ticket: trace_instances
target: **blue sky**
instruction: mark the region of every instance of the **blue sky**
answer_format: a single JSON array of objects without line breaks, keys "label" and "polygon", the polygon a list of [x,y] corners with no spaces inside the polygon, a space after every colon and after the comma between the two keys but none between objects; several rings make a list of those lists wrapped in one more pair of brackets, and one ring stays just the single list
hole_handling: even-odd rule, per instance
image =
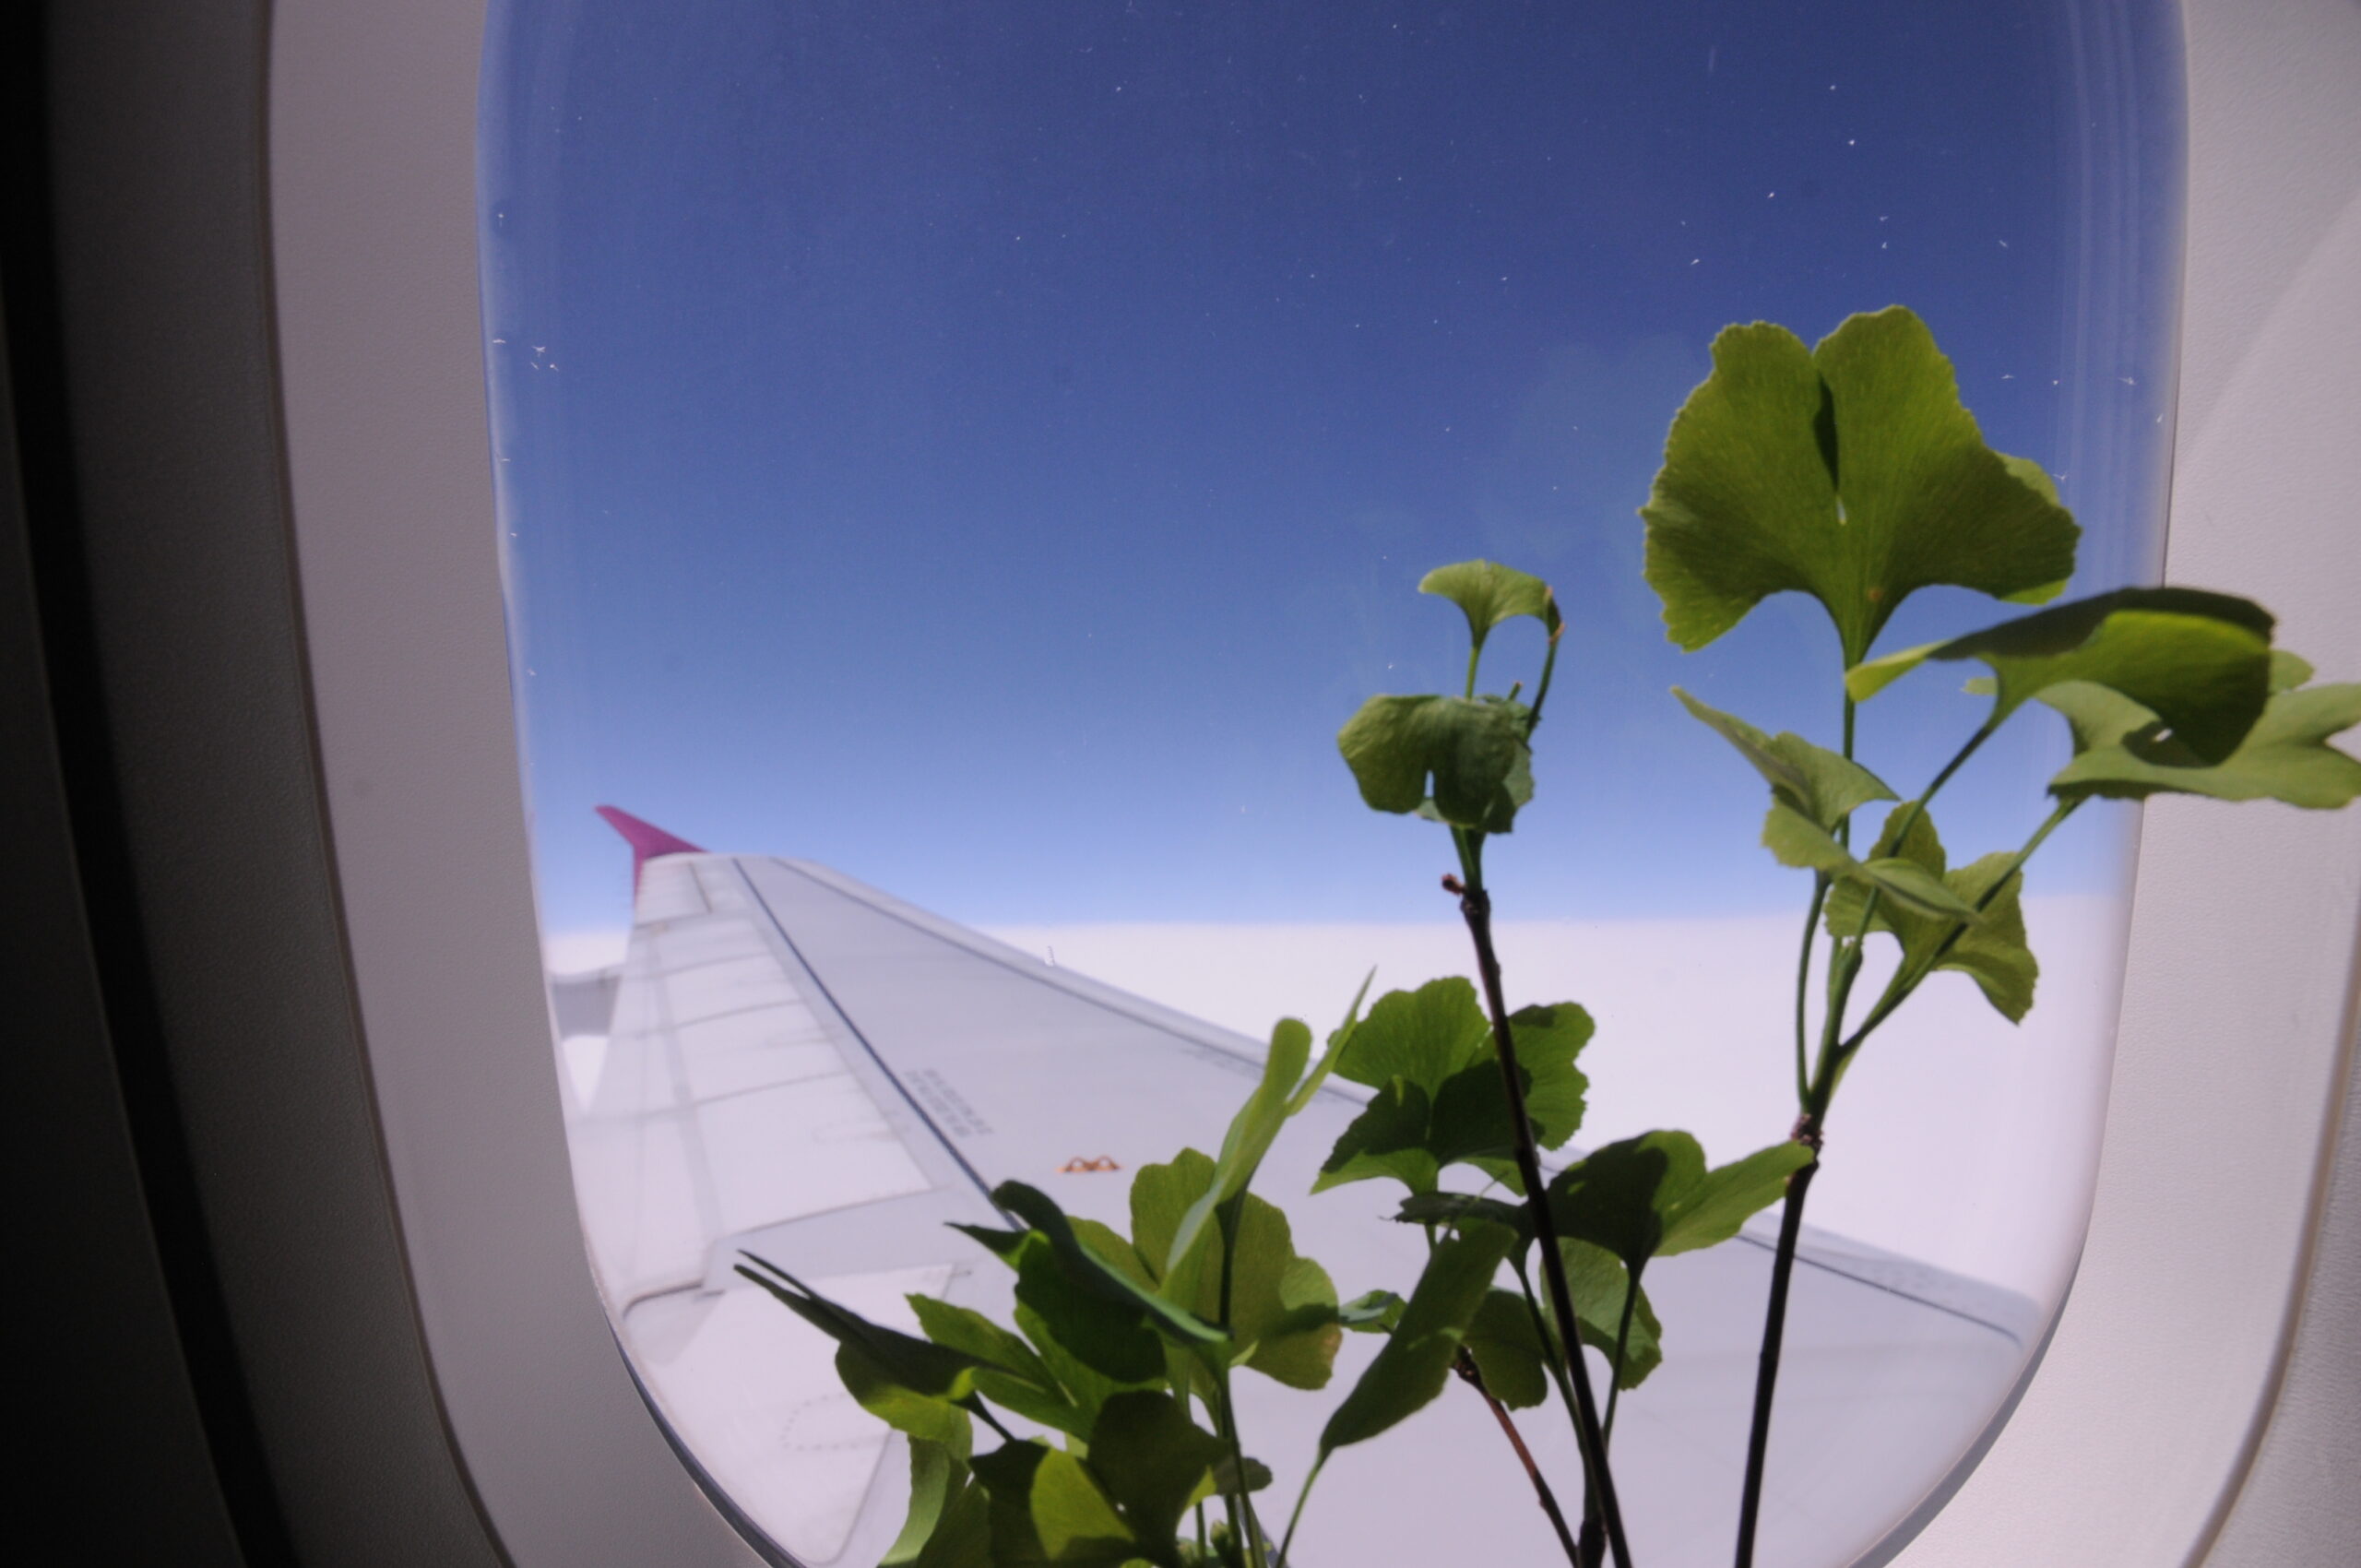
[{"label": "blue sky", "polygon": [[[2161,4],[828,4],[517,0],[495,8],[484,99],[487,320],[522,720],[547,923],[563,929],[626,921],[627,856],[589,809],[611,801],[712,848],[808,856],[966,921],[1437,920],[1442,830],[1362,809],[1332,738],[1364,695],[1452,686],[1465,652],[1456,612],[1411,590],[1427,567],[1480,553],[1548,576],[1571,624],[1527,814],[1493,858],[1504,916],[1656,915],[1787,908],[1802,894],[1756,847],[1760,783],[1666,695],[1676,682],[1762,724],[1833,739],[1835,645],[1817,610],[1788,595],[1703,654],[1667,646],[1639,570],[1642,503],[1667,422],[1723,323],[1767,317],[1817,339],[1849,312],[1907,303],[1930,321],[1991,441],[2053,468],[2086,528],[2081,590],[2149,571],[2168,414],[2170,256],[2177,251],[2177,84]],[[2021,837],[2062,742],[2038,714],[1987,750],[1943,817],[1958,852]],[[1929,677],[1864,709],[1864,758],[1908,790],[1972,727],[1977,706]],[[2105,885],[2121,826],[2078,824],[2047,857],[2053,889]],[[1946,592],[1914,600],[1886,647],[1994,619],[1989,603]],[[1501,680],[1531,673],[1538,636],[1496,639]]]}]

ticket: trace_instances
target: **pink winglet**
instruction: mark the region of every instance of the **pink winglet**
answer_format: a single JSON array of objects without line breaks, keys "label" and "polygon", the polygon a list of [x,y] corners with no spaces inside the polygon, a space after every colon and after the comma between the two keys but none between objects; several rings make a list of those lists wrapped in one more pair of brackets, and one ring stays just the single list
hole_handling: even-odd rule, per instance
[{"label": "pink winglet", "polygon": [[701,848],[615,807],[599,804],[595,811],[624,838],[633,850],[633,883],[635,897],[638,889],[642,869],[648,861],[660,856],[683,853],[706,853]]}]

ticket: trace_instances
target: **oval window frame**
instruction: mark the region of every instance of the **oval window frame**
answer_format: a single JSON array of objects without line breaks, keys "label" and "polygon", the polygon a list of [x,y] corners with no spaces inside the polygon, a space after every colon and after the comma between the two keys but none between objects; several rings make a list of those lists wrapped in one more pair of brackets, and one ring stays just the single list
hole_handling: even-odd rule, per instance
[{"label": "oval window frame", "polygon": [[[515,1561],[742,1562],[756,1559],[693,1487],[631,1388],[583,1263],[547,1054],[501,621],[476,278],[473,125],[484,6],[469,0],[376,8],[283,0],[270,23],[268,185],[283,428],[320,766],[383,1152],[453,1467],[477,1499],[496,1550]],[[2263,1438],[2303,1303],[2351,1061],[2355,930],[2361,921],[2361,820],[2212,814],[2171,802],[2150,808],[2142,837],[2125,1009],[2092,1229],[2074,1290],[2019,1406],[1950,1499],[1868,1560],[1929,1568],[2011,1552],[2099,1564],[2200,1562],[2222,1530]],[[2287,128],[2308,113],[2361,140],[2361,113],[2320,64],[2351,59],[2361,14],[2296,2],[2262,19],[2227,0],[2184,6],[2191,90],[2189,253],[2168,576],[2235,583],[2279,610],[2289,637],[2331,671],[2361,670],[2361,629],[2334,602],[2361,566],[2317,496],[2355,493],[2353,456],[2305,430],[2307,410],[2361,407],[2361,354],[2321,350],[2361,330],[2361,172],[2313,172],[2299,201],[2286,198]],[[2202,1330],[2171,1306],[2194,1255],[2214,1260]],[[2192,1130],[2242,1156],[2235,1169],[2191,1157]],[[2249,1064],[2235,1081],[2206,1074],[2225,1054]],[[2258,561],[2256,517],[2281,548]],[[365,1458],[365,1420],[341,1435]]]}]

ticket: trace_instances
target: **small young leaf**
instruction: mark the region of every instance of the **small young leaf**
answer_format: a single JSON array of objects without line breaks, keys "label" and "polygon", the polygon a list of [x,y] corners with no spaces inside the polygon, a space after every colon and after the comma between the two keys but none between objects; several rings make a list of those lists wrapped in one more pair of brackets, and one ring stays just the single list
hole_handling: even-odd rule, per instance
[{"label": "small young leaf", "polygon": [[976,1457],[971,1467],[990,1498],[991,1562],[998,1568],[1112,1568],[1143,1555],[1142,1548],[1082,1461],[1074,1455],[1033,1442],[1017,1442]]},{"label": "small young leaf", "polygon": [[1032,1382],[1047,1384],[1049,1372],[1027,1345],[1017,1336],[997,1325],[974,1310],[916,1293],[905,1297],[918,1317],[921,1329],[930,1341]]},{"label": "small young leaf", "polygon": [[2201,762],[2219,764],[2234,751],[2262,711],[2272,687],[2271,615],[2248,600],[2192,588],[2126,588],[2062,605],[1949,641],[1906,650],[1859,665],[1846,674],[1847,689],[1857,702],[1928,660],[1980,659],[1995,672],[1994,724],[2049,688],[2070,682],[2087,682],[2111,689],[2153,711]]},{"label": "small young leaf", "polygon": [[1049,1241],[1064,1271],[1075,1284],[1108,1301],[1142,1312],[1157,1331],[1184,1348],[1225,1348],[1228,1337],[1220,1331],[1160,1298],[1130,1272],[1118,1269],[1085,1243],[1073,1221],[1045,1194],[1021,1182],[1008,1182],[994,1189],[991,1198],[1000,1207],[1024,1220]]},{"label": "small young leaf", "polygon": [[[2232,802],[2270,799],[2307,809],[2338,809],[2361,796],[2361,763],[2328,741],[2361,722],[2361,683],[2296,684],[2281,686],[2235,752],[2211,766],[2169,735],[2153,712],[2116,694],[2087,684],[2060,685],[2045,692],[2040,699],[2066,716],[2075,733],[2078,754],[2050,783],[2050,792],[2065,800],[2087,795],[2132,800],[2173,792]],[[2274,672],[2274,684],[2296,671],[2284,664]]]},{"label": "small young leaf", "polygon": [[843,1345],[856,1347],[875,1368],[877,1375],[922,1396],[956,1401],[973,1392],[972,1371],[981,1363],[978,1357],[873,1324],[813,1291],[794,1276],[751,1253],[734,1272],[758,1285],[801,1318]]},{"label": "small young leaf", "polygon": [[[1618,1386],[1628,1392],[1641,1384],[1662,1361],[1662,1330],[1644,1289],[1634,1286],[1631,1273],[1616,1255],[1592,1243],[1566,1238],[1559,1243],[1577,1317],[1580,1341],[1612,1359],[1627,1289],[1637,1289],[1638,1295],[1625,1344],[1624,1359]],[[1541,1304],[1546,1319],[1548,1315],[1546,1297]]]},{"label": "small young leaf", "polygon": [[1386,1290],[1371,1290],[1339,1307],[1339,1320],[1342,1326],[1351,1332],[1390,1334],[1398,1323],[1406,1302],[1397,1293]]},{"label": "small young leaf", "polygon": [[863,1409],[910,1437],[941,1444],[964,1459],[972,1444],[972,1421],[968,1411],[946,1397],[919,1393],[908,1387],[855,1343],[839,1343],[833,1362],[846,1390]]},{"label": "small young leaf", "polygon": [[1429,571],[1418,586],[1418,592],[1444,597],[1459,606],[1467,618],[1473,645],[1480,651],[1491,629],[1522,614],[1536,618],[1554,636],[1561,622],[1549,587],[1539,577],[1479,558]]},{"label": "small young leaf", "polygon": [[1311,1033],[1301,1021],[1287,1017],[1275,1026],[1259,1086],[1228,1127],[1209,1183],[1180,1221],[1166,1254],[1165,1273],[1185,1267],[1192,1253],[1205,1239],[1216,1207],[1245,1191],[1290,1112],[1290,1101],[1310,1057]]},{"label": "small young leaf", "polygon": [[1489,1392],[1509,1409],[1530,1408],[1545,1402],[1550,1383],[1544,1350],[1527,1306],[1520,1294],[1494,1288],[1487,1295],[1466,1334],[1465,1344],[1475,1360]]},{"label": "small young leaf", "polygon": [[1431,1255],[1393,1334],[1323,1428],[1320,1447],[1323,1458],[1338,1448],[1375,1437],[1430,1403],[1442,1388],[1467,1330],[1490,1287],[1492,1277],[1514,1242],[1514,1234],[1500,1227],[1473,1221],[1454,1236],[1442,1241]]},{"label": "small young leaf", "polygon": [[1429,806],[1438,821],[1494,834],[1509,832],[1517,811],[1532,798],[1530,754],[1525,733],[1530,712],[1519,704],[1436,695],[1382,695],[1370,698],[1340,731],[1337,742],[1367,804],[1379,811],[1406,814]]},{"label": "small young leaf", "polygon": [[1401,1182],[1414,1193],[1432,1192],[1436,1187],[1441,1167],[1427,1144],[1432,1108],[1427,1092],[1416,1085],[1398,1078],[1380,1091],[1339,1136],[1311,1189],[1314,1194],[1358,1181],[1389,1177]]},{"label": "small young leaf", "polygon": [[[1319,1264],[1296,1254],[1287,1215],[1254,1194],[1241,1194],[1235,1234],[1229,1253],[1234,1274],[1228,1290],[1229,1338],[1238,1345],[1253,1347],[1244,1365],[1289,1386],[1314,1390],[1326,1384],[1341,1337],[1335,1288]],[[1138,1253],[1161,1295],[1204,1320],[1218,1317],[1221,1305],[1221,1246],[1213,1243],[1195,1250],[1182,1276],[1159,1273],[1160,1261],[1173,1256],[1173,1213],[1191,1211],[1216,1173],[1216,1164],[1196,1150],[1185,1150],[1168,1165],[1144,1167],[1133,1184],[1132,1206]]]},{"label": "small young leaf", "polygon": [[1517,1234],[1517,1251],[1530,1245],[1534,1238],[1530,1215],[1525,1205],[1486,1196],[1456,1193],[1438,1192],[1414,1194],[1403,1200],[1394,1218],[1398,1222],[1457,1226],[1467,1219],[1477,1219],[1502,1226]]},{"label": "small young leaf", "polygon": [[[1893,935],[1901,945],[1905,965],[1923,966],[1940,950],[1944,955],[1933,967],[1964,973],[1975,981],[1991,1005],[2012,1022],[2021,1022],[2032,1006],[2040,968],[2028,945],[2021,906],[2022,873],[2010,871],[2013,856],[1996,852],[1958,870],[1950,870],[1930,812],[1904,808],[1890,814],[1875,852],[1915,863],[1972,908],[1981,906],[1980,919],[1964,928],[1956,918],[1928,913],[1881,897],[1868,929]],[[1863,884],[1842,881],[1832,890],[1823,914],[1831,936],[1847,940],[1861,932],[1866,903]],[[1892,839],[1897,824],[1910,823],[1905,840],[1898,845]],[[1994,883],[2006,873],[2008,884],[1994,893]]]},{"label": "small young leaf", "polygon": [[[1467,980],[1452,977],[1382,998],[1339,1055],[1337,1075],[1380,1091],[1335,1144],[1313,1191],[1378,1176],[1400,1180],[1414,1192],[1432,1192],[1442,1168],[1464,1161],[1522,1191],[1513,1162],[1513,1122],[1489,1025]],[[1542,1147],[1558,1148],[1579,1129],[1588,1080],[1573,1063],[1595,1029],[1588,1013],[1571,1002],[1526,1007],[1512,1016],[1527,1108]]]},{"label": "small young leaf", "polygon": [[[1028,1311],[1056,1347],[1117,1386],[1145,1386],[1160,1381],[1166,1373],[1164,1345],[1144,1307],[1135,1301],[1093,1289],[1038,1230],[1018,1253],[1016,1298],[1021,1311]],[[1085,1401],[1095,1408],[1097,1389],[1088,1390]]]},{"label": "small young leaf", "polygon": [[1701,703],[1677,686],[1673,693],[1691,715],[1726,739],[1770,784],[1775,799],[1824,829],[1834,830],[1855,809],[1872,801],[1898,799],[1892,790],[1873,774],[1849,759],[1787,731],[1770,738],[1745,721]]},{"label": "small young leaf", "polygon": [[1476,1061],[1487,1047],[1490,1028],[1471,980],[1454,976],[1430,981],[1411,992],[1392,991],[1379,999],[1339,1055],[1335,1073],[1346,1080],[1380,1089],[1399,1077],[1433,1094],[1448,1077]]},{"label": "small young leaf", "polygon": [[985,1364],[974,1372],[975,1392],[1022,1417],[1078,1437],[1088,1437],[1090,1413],[1074,1403],[1042,1359],[1020,1336],[998,1326],[970,1309],[915,1293],[908,1297],[928,1337],[935,1343],[979,1357]]},{"label": "small young leaf", "polygon": [[1709,1170],[1686,1191],[1673,1195],[1668,1205],[1659,1200],[1667,1222],[1655,1255],[1662,1257],[1716,1245],[1738,1235],[1747,1219],[1784,1199],[1790,1177],[1815,1158],[1809,1146],[1788,1139]]},{"label": "small young leaf", "polygon": [[911,1470],[910,1501],[902,1530],[880,1561],[880,1568],[896,1568],[914,1562],[922,1548],[934,1534],[953,1499],[967,1485],[966,1458],[942,1443],[914,1439],[908,1444]]},{"label": "small young leaf", "polygon": [[1377,971],[1373,967],[1365,976],[1340,1027],[1330,1035],[1321,1058],[1300,1082],[1287,1102],[1286,1115],[1291,1118],[1305,1108],[1334,1070],[1359,1028],[1361,1005]]},{"label": "small young leaf", "polygon": [[1560,1173],[1550,1184],[1551,1211],[1561,1234],[1591,1242],[1612,1253],[1636,1276],[1652,1258],[1718,1244],[1735,1235],[1747,1218],[1783,1197],[1789,1176],[1813,1158],[1808,1146],[1789,1140],[1709,1171],[1695,1138],[1678,1131],[1657,1131],[1603,1146]]},{"label": "small young leaf", "polygon": [[1216,1463],[1208,1479],[1207,1496],[1234,1493],[1241,1490],[1251,1493],[1268,1489],[1274,1482],[1273,1472],[1264,1464],[1250,1455],[1244,1458],[1242,1467],[1229,1456],[1224,1455]]},{"label": "small young leaf", "polygon": [[1982,919],[1973,906],[1921,866],[1904,858],[1882,855],[1865,862],[1857,859],[1826,830],[1784,802],[1775,801],[1765,819],[1762,842],[1784,865],[1817,870],[1837,881],[1878,889],[1884,897],[1914,911],[1972,925]]},{"label": "small young leaf", "polygon": [[1520,1066],[1525,1071],[1525,1103],[1541,1148],[1559,1148],[1579,1130],[1585,1113],[1588,1079],[1573,1063],[1595,1032],[1595,1022],[1585,1009],[1571,1002],[1525,1006],[1509,1016],[1510,1028]]},{"label": "small young leaf", "polygon": [[1171,1542],[1181,1517],[1226,1454],[1221,1440],[1194,1424],[1181,1401],[1163,1393],[1121,1394],[1108,1400],[1088,1439],[1087,1467],[1120,1511],[1132,1534],[1148,1548]]},{"label": "small young leaf", "polygon": [[989,1498],[972,1479],[965,1459],[938,1443],[914,1438],[909,1443],[912,1471],[911,1501],[903,1529],[880,1561],[880,1568],[993,1568],[990,1547]]},{"label": "small young leaf", "polygon": [[1990,450],[1959,399],[1952,369],[1918,317],[1899,306],[1849,318],[1811,350],[1787,329],[1763,323],[1726,327],[1713,343],[1714,370],[1678,414],[1646,507],[1646,579],[1661,597],[1669,638],[1691,650],[1714,640],[1769,594],[1794,589],[1818,598],[1837,627],[1847,666],[1859,662],[1892,613],[1916,588],[1950,584],[2025,602],[2053,596],[2071,574],[2078,529],[2045,482],[2032,482],[2028,466]]}]

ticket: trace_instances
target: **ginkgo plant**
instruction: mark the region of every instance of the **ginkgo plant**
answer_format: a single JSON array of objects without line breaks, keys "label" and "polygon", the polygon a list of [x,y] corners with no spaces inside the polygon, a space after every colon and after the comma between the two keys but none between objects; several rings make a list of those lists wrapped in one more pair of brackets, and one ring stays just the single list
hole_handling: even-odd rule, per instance
[{"label": "ginkgo plant", "polygon": [[[2027,1015],[2038,975],[2021,907],[2027,861],[2089,800],[2178,793],[2333,809],[2361,794],[2361,765],[2327,742],[2361,720],[2361,685],[2314,685],[2308,665],[2272,646],[2272,618],[2246,600],[2189,588],[2127,588],[2040,610],[1948,641],[1872,657],[1894,610],[1918,588],[1956,586],[2026,605],[2055,600],[2072,576],[2078,529],[2037,465],[1987,448],[1924,323],[1900,307],[1850,318],[1815,348],[1768,324],[1729,327],[1714,343],[1714,372],[1679,411],[1646,507],[1646,571],[1676,644],[1703,647],[1775,592],[1802,591],[1821,602],[1837,630],[1836,747],[1761,729],[1676,692],[1769,786],[1762,845],[1811,880],[1793,997],[1765,1000],[1794,1026],[1796,1114],[1787,1136],[1717,1168],[1689,1134],[1657,1130],[1566,1158],[1585,1113],[1592,1017],[1572,1002],[1511,1007],[1493,937],[1486,852],[1535,798],[1534,751],[1564,624],[1542,579],[1485,560],[1439,567],[1419,585],[1464,613],[1468,671],[1460,692],[1371,696],[1337,739],[1365,804],[1443,827],[1477,973],[1354,1003],[1315,1062],[1311,1029],[1290,1018],[1275,1028],[1260,1081],[1212,1156],[1189,1148],[1134,1175],[1127,1236],[1013,1182],[991,1194],[1007,1227],[963,1227],[1015,1274],[1013,1328],[939,1299],[910,1297],[920,1336],[868,1323],[760,1258],[738,1271],[838,1343],[837,1372],[858,1402],[909,1438],[913,1500],[886,1564],[922,1568],[1284,1567],[1315,1485],[1336,1453],[1390,1431],[1461,1379],[1486,1402],[1574,1568],[1634,1564],[1612,1466],[1615,1413],[1670,1350],[1643,1283],[1654,1260],[1717,1244],[1782,1200],[1742,1489],[1736,1562],[1751,1563],[1797,1239],[1838,1087],[1867,1041],[1938,972],[1964,973],[2011,1023]],[[1314,1192],[1373,1180],[1400,1183],[1393,1221],[1422,1228],[1428,1256],[1416,1279],[1343,1301],[1324,1268],[1297,1253],[1285,1210],[1250,1189],[1276,1137],[1332,1076],[1371,1091],[1323,1163]],[[2051,811],[2023,844],[1952,866],[1930,807],[2000,727],[2036,702],[2065,718],[2074,755],[2048,785]],[[1987,707],[1952,757],[1906,800],[1856,756],[1858,707],[1927,666],[1970,663]],[[1274,1479],[1241,1429],[1234,1379],[1247,1372],[1308,1393],[1326,1387],[1346,1332],[1383,1341],[1324,1425],[1282,1528],[1257,1501]],[[1555,1393],[1573,1430],[1583,1492],[1577,1527],[1515,1424]],[[1480,690],[1491,634],[1526,617],[1548,637],[1533,689]],[[1894,944],[1895,967],[1874,998],[1854,1001],[1871,940]],[[1874,834],[1855,816],[1883,805]]]},{"label": "ginkgo plant", "polygon": [[[1832,750],[1788,732],[1774,736],[1679,693],[1690,712],[1726,739],[1771,788],[1762,842],[1782,864],[1811,873],[1793,1000],[1797,1117],[1791,1141],[1810,1157],[1789,1179],[1769,1289],[1734,1561],[1752,1562],[1788,1295],[1801,1222],[1838,1087],[1868,1040],[1940,971],[1963,972],[2011,1024],[2031,1010],[2038,973],[2021,908],[2026,865],[2058,826],[2091,800],[2175,793],[2336,809],[2361,794],[2361,764],[2326,742],[2361,720],[2361,684],[2312,685],[2310,666],[2272,646],[2273,617],[2248,600],[2187,588],[2127,588],[2045,609],[1942,642],[1872,657],[1877,638],[1900,605],[1917,589],[1950,585],[2023,605],[2054,600],[2070,579],[2080,530],[2039,465],[1987,447],[1927,325],[1899,306],[1848,318],[1815,347],[1769,323],[1726,328],[1713,344],[1713,371],[1677,415],[1647,505],[1645,566],[1672,641],[1691,651],[1714,641],[1771,594],[1799,590],[1819,601],[1835,629],[1841,663],[1830,676],[1840,743]],[[1931,802],[2008,720],[2035,701],[2067,719],[2075,755],[2047,786],[2052,808],[2023,844],[1953,866],[1939,834]],[[1981,663],[1967,690],[1991,701],[1952,756],[1906,800],[1856,758],[1858,707],[1928,664]],[[1854,994],[1872,938],[1892,940],[1898,962],[1876,995],[1857,1010]],[[1854,814],[1892,802],[1865,853],[1856,853]],[[1825,950],[1815,1025],[1814,952]]]}]

